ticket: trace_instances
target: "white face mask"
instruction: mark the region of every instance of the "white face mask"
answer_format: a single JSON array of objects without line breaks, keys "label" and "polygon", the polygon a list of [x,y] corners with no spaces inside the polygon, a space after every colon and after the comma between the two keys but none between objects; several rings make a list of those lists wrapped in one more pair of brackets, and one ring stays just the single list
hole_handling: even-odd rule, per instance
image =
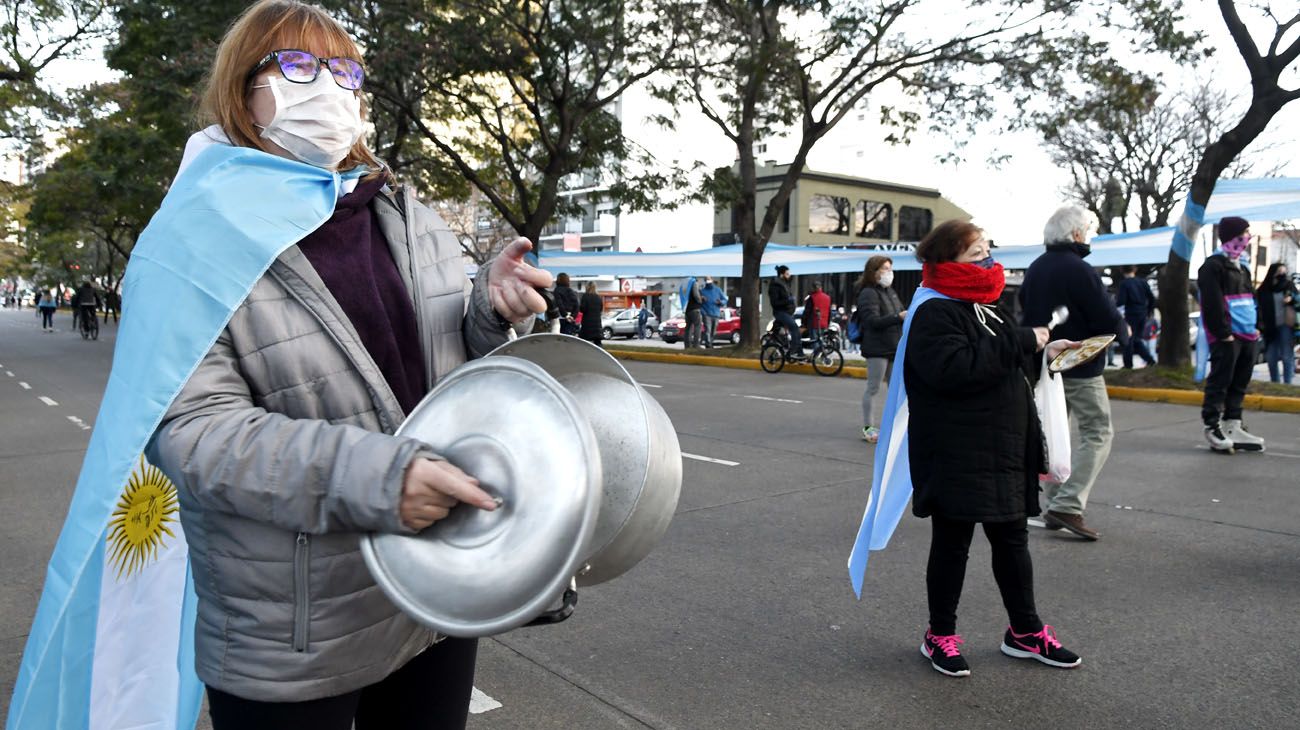
[{"label": "white face mask", "polygon": [[268,83],[254,88],[270,87],[275,103],[275,114],[269,124],[262,128],[261,137],[277,144],[298,160],[319,167],[331,169],[343,160],[364,131],[360,115],[360,102],[354,92],[339,87],[328,72],[323,72],[310,84],[292,83],[278,77],[268,77]]},{"label": "white face mask", "polygon": [[883,287],[890,287],[892,284],[894,276],[892,270],[880,273],[878,281],[879,285]]}]

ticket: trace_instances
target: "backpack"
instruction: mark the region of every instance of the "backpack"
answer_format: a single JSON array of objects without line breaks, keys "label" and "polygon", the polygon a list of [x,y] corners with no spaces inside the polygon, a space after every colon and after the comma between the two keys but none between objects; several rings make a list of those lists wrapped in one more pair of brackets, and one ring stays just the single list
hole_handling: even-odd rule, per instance
[{"label": "backpack", "polygon": [[855,318],[849,320],[847,331],[848,341],[855,344],[860,344],[862,339],[862,333],[855,316]]}]

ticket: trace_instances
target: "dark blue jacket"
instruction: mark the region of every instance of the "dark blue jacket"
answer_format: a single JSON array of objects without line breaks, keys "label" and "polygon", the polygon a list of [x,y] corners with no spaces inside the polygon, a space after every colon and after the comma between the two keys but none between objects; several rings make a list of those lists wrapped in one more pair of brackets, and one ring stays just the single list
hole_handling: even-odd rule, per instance
[{"label": "dark blue jacket", "polygon": [[1156,300],[1146,280],[1135,277],[1129,277],[1121,281],[1118,287],[1116,304],[1124,308],[1124,315],[1127,320],[1145,322],[1156,305]]},{"label": "dark blue jacket", "polygon": [[[1069,245],[1049,245],[1045,253],[1034,261],[1026,272],[1019,296],[1022,309],[1022,325],[1030,327],[1047,325],[1055,308],[1063,305],[1069,309],[1070,315],[1066,323],[1057,327],[1052,333],[1053,339],[1081,340],[1098,335],[1113,334],[1124,338],[1125,326],[1122,317],[1111,300],[1098,274]],[[1064,377],[1075,378],[1096,377],[1103,373],[1106,358],[1100,357],[1088,363],[1064,372]]]},{"label": "dark blue jacket", "polygon": [[721,316],[721,308],[725,303],[726,297],[721,288],[712,283],[706,283],[701,291],[702,298],[701,307],[702,315],[716,318]]}]

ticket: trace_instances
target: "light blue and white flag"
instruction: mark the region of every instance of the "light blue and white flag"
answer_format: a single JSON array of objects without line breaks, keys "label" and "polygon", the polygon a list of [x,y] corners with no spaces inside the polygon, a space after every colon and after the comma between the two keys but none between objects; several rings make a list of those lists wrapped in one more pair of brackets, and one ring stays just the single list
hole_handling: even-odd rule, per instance
[{"label": "light blue and white flag", "polygon": [[332,213],[344,179],[336,173],[246,148],[215,144],[202,151],[183,169],[133,251],[123,283],[124,305],[111,373],[65,523],[48,566],[42,597],[29,635],[6,722],[7,730],[145,728],[167,730],[194,728],[203,691],[194,671],[193,634],[196,600],[188,567],[188,552],[178,519],[175,487],[141,455],[171,403],[235,311],[278,254],[320,226]]},{"label": "light blue and white flag", "polygon": [[875,449],[872,484],[862,521],[848,561],[850,578],[855,595],[860,599],[870,551],[885,549],[907,507],[912,493],[908,447],[909,408],[903,374],[906,348],[915,314],[924,303],[936,299],[952,299],[923,285],[915,291],[897,348],[883,413],[880,436]]}]

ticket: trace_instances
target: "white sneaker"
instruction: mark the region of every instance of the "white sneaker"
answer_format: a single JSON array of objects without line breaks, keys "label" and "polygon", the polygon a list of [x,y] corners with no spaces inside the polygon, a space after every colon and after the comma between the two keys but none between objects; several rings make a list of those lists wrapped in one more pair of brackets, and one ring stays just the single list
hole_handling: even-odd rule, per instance
[{"label": "white sneaker", "polygon": [[1226,436],[1220,424],[1216,424],[1212,426],[1206,425],[1204,431],[1205,437],[1214,451],[1230,454],[1234,454],[1234,442]]},{"label": "white sneaker", "polygon": [[1235,448],[1248,451],[1264,451],[1266,443],[1264,439],[1255,436],[1246,431],[1241,419],[1223,419],[1222,424],[1224,435],[1233,442]]}]

